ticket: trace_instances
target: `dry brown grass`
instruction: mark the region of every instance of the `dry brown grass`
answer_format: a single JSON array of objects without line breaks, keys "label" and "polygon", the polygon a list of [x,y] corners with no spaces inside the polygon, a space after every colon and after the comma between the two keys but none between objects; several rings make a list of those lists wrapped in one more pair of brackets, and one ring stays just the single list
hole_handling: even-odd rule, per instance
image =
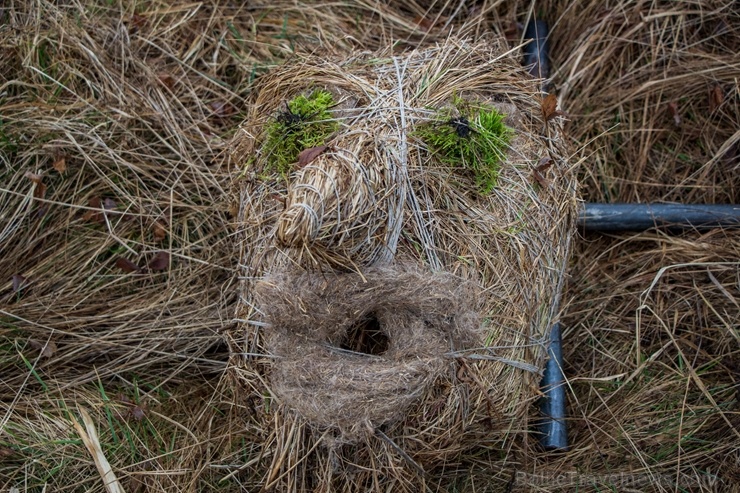
[{"label": "dry brown grass", "polygon": [[[89,410],[98,427],[102,447],[126,491],[259,491],[261,478],[249,474],[266,436],[259,424],[267,408],[223,373],[227,357],[219,332],[231,322],[236,256],[230,237],[229,173],[218,166],[221,149],[247,111],[243,104],[255,77],[299,45],[343,50],[384,45],[400,38],[397,50],[445,35],[444,26],[468,20],[470,33],[510,32],[511,23],[537,11],[552,23],[554,82],[571,117],[570,135],[576,145],[589,143],[582,168],[583,196],[594,201],[674,200],[709,203],[738,203],[738,138],[740,15],[734,1],[621,2],[479,3],[469,12],[439,3],[428,13],[417,5],[356,4],[342,9],[291,4],[153,2],[145,4],[6,2],[0,10],[0,275],[3,279],[0,322],[0,488],[103,491],[101,477],[71,424],[79,405]],[[631,487],[641,491],[730,491],[740,480],[738,397],[739,242],[735,233],[719,231],[673,237],[654,232],[603,237],[588,234],[577,246],[564,299],[566,373],[570,377],[571,453],[546,456],[528,441],[499,456],[483,450],[448,468],[439,487],[452,491],[628,491],[625,474],[645,483]],[[161,250],[171,254],[164,270],[145,274],[126,273],[113,264],[121,255],[144,266]],[[30,283],[15,293],[10,276],[18,274]],[[42,175],[46,194],[26,175],[26,171]],[[100,209],[107,197],[116,205],[104,215]],[[409,467],[402,458],[394,466]]]}]

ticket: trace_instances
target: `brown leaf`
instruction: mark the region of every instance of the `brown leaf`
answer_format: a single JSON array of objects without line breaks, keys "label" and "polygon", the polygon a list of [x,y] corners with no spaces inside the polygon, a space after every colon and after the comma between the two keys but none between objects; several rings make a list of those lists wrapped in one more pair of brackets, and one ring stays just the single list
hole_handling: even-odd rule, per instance
[{"label": "brown leaf", "polygon": [[318,146],[305,149],[299,153],[298,158],[298,167],[300,168],[304,167],[309,164],[328,148],[325,145],[323,146]]},{"label": "brown leaf", "polygon": [[43,176],[29,171],[26,171],[23,176],[29,179],[34,183],[38,185],[42,184]]},{"label": "brown leaf", "polygon": [[504,23],[503,33],[507,41],[518,41],[520,36],[520,26],[517,22],[513,20],[508,20],[510,21]]},{"label": "brown leaf", "polygon": [[13,293],[16,293],[27,286],[28,280],[23,276],[19,274],[14,274],[12,277],[12,289]]},{"label": "brown leaf", "polygon": [[127,273],[136,272],[142,270],[139,266],[133,262],[123,257],[118,257],[115,262],[115,266]]},{"label": "brown leaf", "polygon": [[547,123],[548,122],[558,116],[568,116],[564,111],[557,110],[557,96],[554,94],[548,94],[542,101],[541,105],[543,117]]},{"label": "brown leaf", "polygon": [[[104,224],[105,222],[102,212],[95,210],[86,210],[83,216],[83,220],[98,223]],[[98,197],[93,197],[88,200],[88,207],[96,209],[100,209],[102,205],[102,200]]]},{"label": "brown leaf", "polygon": [[114,199],[110,198],[105,198],[103,201],[103,208],[108,211],[111,211],[116,209],[117,207],[117,203]]},{"label": "brown leaf", "polygon": [[136,32],[143,27],[146,23],[146,17],[143,16],[139,14],[133,14],[131,18],[131,22],[132,32],[134,33]]},{"label": "brown leaf", "polygon": [[130,412],[132,417],[137,421],[141,421],[145,416],[145,412],[143,408],[138,405],[134,405],[131,409]]},{"label": "brown leaf", "polygon": [[34,189],[34,197],[39,198],[44,198],[47,188],[46,184],[42,184],[43,176],[29,171],[24,172],[24,176],[32,181],[36,186]]},{"label": "brown leaf", "polygon": [[50,340],[46,343],[43,343],[37,340],[33,339],[29,339],[28,342],[31,347],[36,350],[39,350],[41,356],[47,358],[51,358],[57,351],[57,347],[55,343]]},{"label": "brown leaf", "polygon": [[164,251],[158,251],[149,263],[148,266],[152,271],[159,271],[168,270],[170,261],[170,256],[168,252]]},{"label": "brown leaf", "polygon": [[235,110],[233,106],[227,102],[219,101],[214,101],[209,104],[209,108],[210,107],[214,116],[221,118],[227,117],[234,113]]},{"label": "brown leaf", "polygon": [[713,88],[709,92],[709,106],[710,112],[713,112],[719,108],[722,104],[724,100],[724,92],[719,84],[715,84]]},{"label": "brown leaf", "polygon": [[539,160],[538,165],[535,169],[535,171],[542,172],[546,171],[548,168],[552,166],[552,159],[548,156],[541,158],[540,161]]},{"label": "brown leaf", "polygon": [[118,393],[117,395],[116,393],[116,399],[123,403],[127,405],[132,405],[133,401],[126,395],[122,393]]},{"label": "brown leaf", "polygon": [[62,156],[57,158],[53,161],[52,166],[57,172],[62,173],[67,170],[66,165],[66,158]]},{"label": "brown leaf", "polygon": [[34,196],[37,198],[42,199],[44,198],[47,190],[47,186],[43,183],[38,185],[37,186],[34,192]]},{"label": "brown leaf", "polygon": [[155,221],[152,226],[152,230],[155,241],[163,241],[166,237],[167,233],[167,229],[165,227],[160,221]]},{"label": "brown leaf", "polygon": [[431,30],[435,25],[434,21],[424,16],[418,15],[413,19],[413,23],[420,29],[427,32]]},{"label": "brown leaf", "polygon": [[678,104],[675,102],[671,102],[667,104],[669,112],[674,119],[674,123],[676,127],[680,127],[682,122],[682,120],[678,110]]},{"label": "brown leaf", "polygon": [[549,180],[539,171],[536,169],[534,169],[532,175],[535,181],[543,188],[548,188],[550,184]]},{"label": "brown leaf", "polygon": [[9,459],[15,456],[16,452],[12,448],[5,446],[0,446],[0,462],[1,462],[5,459]]},{"label": "brown leaf", "polygon": [[158,74],[158,79],[167,89],[171,90],[174,88],[175,84],[175,80],[173,76],[167,73],[162,72]]}]

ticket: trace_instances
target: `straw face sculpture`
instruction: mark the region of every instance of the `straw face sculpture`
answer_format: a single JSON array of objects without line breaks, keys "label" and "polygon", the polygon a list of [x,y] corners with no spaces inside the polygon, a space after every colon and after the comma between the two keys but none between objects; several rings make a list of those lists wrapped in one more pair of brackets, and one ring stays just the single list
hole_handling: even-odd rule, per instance
[{"label": "straw face sculpture", "polygon": [[441,45],[404,54],[362,53],[331,61],[304,56],[265,75],[256,91],[249,116],[238,133],[229,159],[240,169],[240,229],[242,276],[239,331],[231,334],[238,385],[257,396],[254,412],[264,431],[265,486],[291,491],[335,489],[350,491],[393,487],[412,492],[480,448],[499,449],[526,431],[528,407],[536,398],[545,360],[548,329],[553,322],[577,205],[573,165],[561,136],[561,118],[544,115],[537,81],[529,78],[518,62],[491,41],[473,43],[452,39]]}]

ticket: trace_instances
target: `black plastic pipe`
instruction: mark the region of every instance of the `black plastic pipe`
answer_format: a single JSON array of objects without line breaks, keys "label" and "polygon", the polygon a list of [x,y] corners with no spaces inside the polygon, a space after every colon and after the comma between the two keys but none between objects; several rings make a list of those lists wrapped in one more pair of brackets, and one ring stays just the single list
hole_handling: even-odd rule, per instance
[{"label": "black plastic pipe", "polygon": [[578,220],[579,227],[588,231],[616,232],[621,231],[642,231],[658,226],[665,226],[683,229],[691,229],[704,230],[719,227],[733,228],[740,227],[740,204],[704,205],[662,204],[637,204],[617,203],[613,204],[587,203],[580,213]]},{"label": "black plastic pipe", "polygon": [[549,51],[548,30],[548,26],[546,22],[541,20],[531,20],[526,27],[524,35],[524,40],[531,40],[528,44],[523,47],[524,57],[524,66],[528,68],[530,74],[535,77],[545,79],[549,77],[550,70],[548,56]]},{"label": "black plastic pipe", "polygon": [[566,406],[565,381],[562,369],[562,344],[560,324],[556,322],[551,330],[548,352],[549,359],[545,367],[540,387],[544,395],[540,400],[540,409],[542,417],[540,424],[540,442],[546,450],[568,450],[566,415]]}]

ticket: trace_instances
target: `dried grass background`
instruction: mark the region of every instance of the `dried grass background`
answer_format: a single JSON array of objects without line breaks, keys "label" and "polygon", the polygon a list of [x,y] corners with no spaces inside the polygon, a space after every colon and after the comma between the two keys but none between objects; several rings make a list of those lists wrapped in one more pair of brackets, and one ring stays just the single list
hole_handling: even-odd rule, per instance
[{"label": "dried grass background", "polygon": [[[236,256],[231,240],[234,208],[227,198],[233,174],[222,166],[221,151],[248,110],[243,104],[254,79],[297,47],[372,48],[398,40],[397,50],[440,37],[464,23],[472,37],[492,30],[517,41],[516,24],[535,12],[550,21],[555,88],[572,120],[568,130],[575,146],[588,144],[581,170],[584,198],[599,201],[672,200],[701,203],[737,203],[739,194],[740,14],[735,2],[571,2],[436,4],[428,11],[415,3],[358,3],[340,8],[290,3],[52,3],[7,1],[0,9],[0,277],[3,282],[0,303],[0,488],[104,491],[99,471],[71,423],[81,407],[89,410],[98,428],[100,445],[125,491],[260,491],[260,474],[255,475],[263,400],[236,391],[225,370],[228,355],[221,338],[233,315]],[[577,241],[564,300],[564,337],[572,452],[546,455],[530,442],[516,444],[503,458],[484,450],[453,467],[433,491],[732,491],[740,480],[738,384],[739,377],[740,243],[735,232],[717,231],[669,236],[661,231],[603,236],[590,234]],[[119,258],[153,270],[138,274]]]}]

